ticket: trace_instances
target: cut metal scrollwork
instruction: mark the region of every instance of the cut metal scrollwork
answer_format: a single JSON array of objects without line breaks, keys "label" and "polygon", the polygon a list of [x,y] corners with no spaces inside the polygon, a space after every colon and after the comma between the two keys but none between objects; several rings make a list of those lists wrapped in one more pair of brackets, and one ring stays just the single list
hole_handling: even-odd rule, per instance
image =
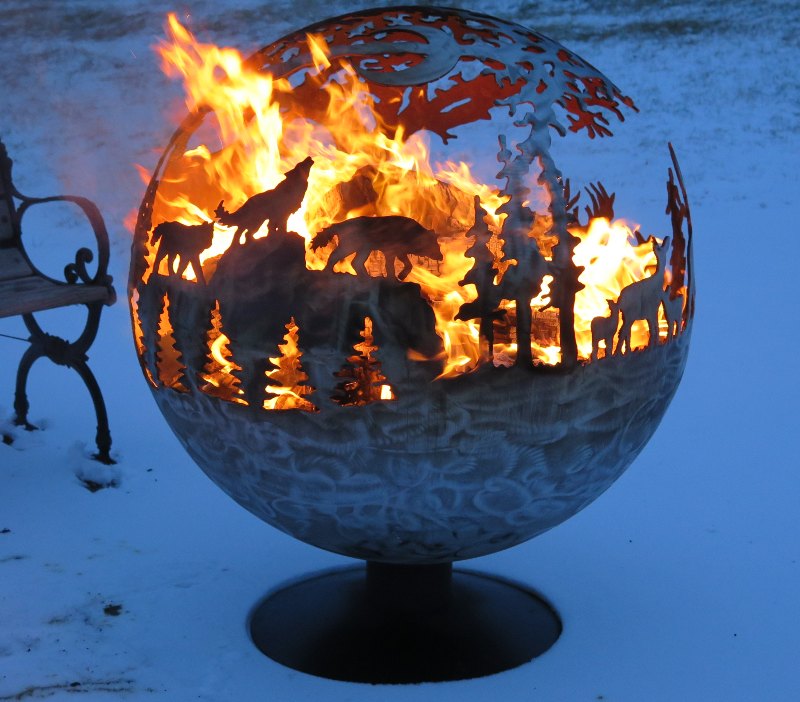
[{"label": "cut metal scrollwork", "polygon": [[67,282],[71,284],[75,284],[79,281],[85,284],[92,284],[93,280],[87,271],[86,264],[91,263],[94,257],[92,252],[89,248],[82,247],[76,253],[76,261],[67,265],[64,270],[64,275]]}]

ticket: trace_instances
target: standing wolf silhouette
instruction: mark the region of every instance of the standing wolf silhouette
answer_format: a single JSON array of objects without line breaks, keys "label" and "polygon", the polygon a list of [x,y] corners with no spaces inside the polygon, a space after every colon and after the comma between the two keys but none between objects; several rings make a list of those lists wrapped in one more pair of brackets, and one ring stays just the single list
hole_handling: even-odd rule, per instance
[{"label": "standing wolf silhouette", "polygon": [[234,237],[235,242],[244,234],[246,244],[252,235],[269,219],[269,232],[286,233],[288,217],[299,209],[307,191],[309,174],[314,160],[308,156],[285,174],[285,179],[272,189],[252,196],[236,212],[229,212],[224,209],[224,200],[220,202],[215,211],[216,216],[222,225],[237,227]]},{"label": "standing wolf silhouette", "polygon": [[[352,263],[354,270],[366,269],[365,264],[372,251],[379,250],[385,255],[387,275],[401,281],[405,279],[412,269],[412,264],[408,255],[415,255],[441,261],[443,257],[434,231],[427,229],[411,218],[395,215],[378,217],[362,216],[334,224],[320,231],[311,241],[311,249],[316,250],[329,244],[335,236],[338,240],[338,246],[330,256],[326,265],[326,270],[331,270],[335,264],[355,252],[357,254]],[[395,260],[402,262],[402,268],[399,274],[395,272]]]},{"label": "standing wolf silhouette", "polygon": [[176,274],[181,277],[191,263],[197,279],[205,285],[206,283],[199,257],[200,253],[211,246],[214,232],[214,221],[196,225],[188,225],[175,221],[166,221],[157,225],[153,231],[152,244],[159,244],[154,264],[154,271],[158,272],[160,262],[166,257],[167,263],[167,275],[172,275],[175,256],[179,257],[179,269]]}]

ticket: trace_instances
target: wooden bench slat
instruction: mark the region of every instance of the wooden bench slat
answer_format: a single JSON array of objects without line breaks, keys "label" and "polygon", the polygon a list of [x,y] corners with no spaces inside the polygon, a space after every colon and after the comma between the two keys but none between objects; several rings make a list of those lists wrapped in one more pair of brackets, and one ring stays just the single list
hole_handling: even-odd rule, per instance
[{"label": "wooden bench slat", "polygon": [[0,280],[0,318],[40,311],[70,305],[109,301],[110,295],[107,287],[78,284],[73,285],[53,282],[34,275],[30,275],[22,278],[7,280]]},{"label": "wooden bench slat", "polygon": [[25,277],[33,274],[32,268],[19,250],[15,248],[0,248],[0,281]]}]

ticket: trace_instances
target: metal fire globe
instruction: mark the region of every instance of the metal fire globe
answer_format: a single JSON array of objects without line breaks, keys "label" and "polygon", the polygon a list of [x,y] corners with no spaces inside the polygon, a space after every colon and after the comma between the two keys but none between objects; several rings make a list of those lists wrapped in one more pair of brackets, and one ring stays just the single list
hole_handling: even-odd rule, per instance
[{"label": "metal fire globe", "polygon": [[170,41],[160,48],[167,69],[185,79],[190,112],[171,140],[151,179],[135,226],[129,293],[137,354],[158,406],[191,457],[231,497],[268,523],[312,545],[369,561],[396,564],[440,564],[506,549],[561,523],[596,498],[627,468],[655,430],[679,383],[687,356],[694,306],[690,212],[674,153],[668,172],[665,230],[651,235],[627,228],[614,213],[614,195],[602,183],[579,183],[581,173],[562,173],[551,152],[552,139],[609,137],[611,123],[636,108],[604,75],[569,50],[535,31],[480,13],[415,6],[354,12],[287,35],[244,61],[234,52],[200,44],[172,18]]}]

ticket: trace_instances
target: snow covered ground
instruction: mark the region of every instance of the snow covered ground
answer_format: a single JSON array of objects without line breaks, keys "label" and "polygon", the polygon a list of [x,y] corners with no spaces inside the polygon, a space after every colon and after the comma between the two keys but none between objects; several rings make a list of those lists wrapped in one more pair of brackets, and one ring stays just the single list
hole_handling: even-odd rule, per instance
[{"label": "snow covered ground", "polygon": [[[151,168],[182,110],[180,88],[162,77],[150,47],[161,35],[165,12],[176,9],[202,39],[249,52],[308,22],[370,2],[157,2],[153,0],[0,0],[0,134],[15,162],[16,184],[26,194],[74,192],[97,200],[112,233],[112,270],[123,301],[106,312],[90,361],[106,394],[118,466],[112,470],[119,486],[90,493],[79,480],[100,468],[86,459],[95,427],[90,404],[76,375],[41,361],[30,383],[31,417],[44,431],[29,433],[5,425],[12,416],[13,375],[24,344],[0,337],[0,425],[15,434],[13,446],[0,444],[0,700],[69,699],[78,693],[95,700],[432,700],[479,699],[636,702],[800,700],[800,509],[798,402],[796,278],[800,87],[798,83],[800,11],[795,0],[651,2],[640,0],[452,3],[512,18],[554,37],[599,67],[636,100],[640,109],[606,143],[579,144],[601,162],[605,181],[650,229],[662,228],[667,139],[675,143],[689,191],[695,224],[698,304],[692,350],[683,383],[657,434],[628,473],[591,507],[552,531],[516,548],[468,563],[472,567],[526,583],[546,594],[563,616],[565,631],[553,649],[529,665],[493,677],[456,683],[386,688],[332,682],[286,670],[255,651],[244,628],[248,610],[268,589],[312,571],[347,564],[347,559],[315,550],[263,524],[228,499],[194,466],[160,416],[136,364],[124,297],[130,239],[122,219],[137,206],[144,190],[132,164]],[[85,236],[62,211],[56,232],[31,216],[33,257],[56,276]],[[54,331],[67,333],[76,319],[62,311],[42,316]],[[0,320],[0,333],[26,335],[18,320]]]}]

